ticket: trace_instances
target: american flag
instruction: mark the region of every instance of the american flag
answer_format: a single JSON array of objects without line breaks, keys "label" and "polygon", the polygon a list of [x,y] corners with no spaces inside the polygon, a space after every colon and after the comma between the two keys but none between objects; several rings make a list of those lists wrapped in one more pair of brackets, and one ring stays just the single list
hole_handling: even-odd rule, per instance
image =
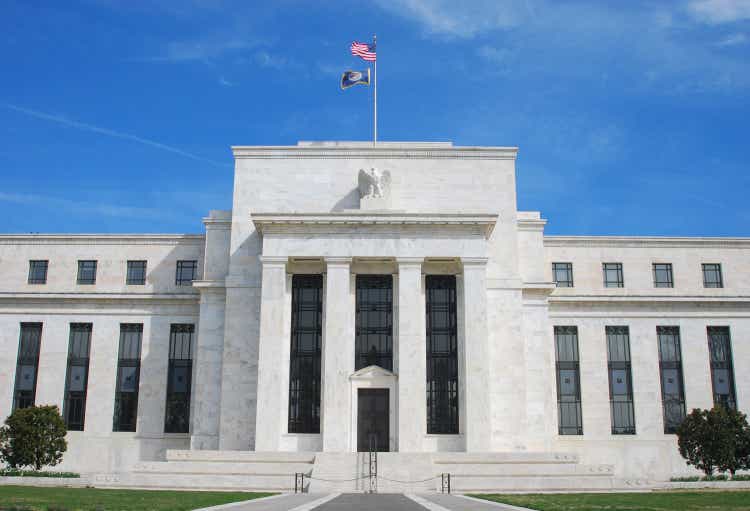
[{"label": "american flag", "polygon": [[355,41],[351,43],[350,51],[351,50],[351,55],[358,56],[366,61],[376,61],[376,53],[375,44],[369,44]]}]

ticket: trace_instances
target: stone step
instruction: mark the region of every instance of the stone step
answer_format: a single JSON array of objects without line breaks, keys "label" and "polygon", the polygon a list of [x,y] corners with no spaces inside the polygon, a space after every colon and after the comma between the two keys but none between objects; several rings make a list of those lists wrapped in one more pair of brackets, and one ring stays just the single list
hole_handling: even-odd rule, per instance
[{"label": "stone step", "polygon": [[578,455],[572,453],[554,452],[550,453],[544,452],[509,452],[475,453],[457,453],[435,453],[433,456],[433,461],[436,465],[449,464],[530,464],[534,463],[551,464],[577,464],[579,461]]},{"label": "stone step", "polygon": [[614,474],[614,466],[606,464],[592,465],[570,464],[543,464],[539,463],[529,464],[516,463],[512,464],[486,464],[447,464],[435,465],[435,469],[440,469],[440,473],[449,473],[453,476],[484,476],[543,477],[547,476],[610,477]]},{"label": "stone step", "polygon": [[617,485],[613,477],[598,477],[556,476],[545,477],[539,476],[535,477],[483,476],[468,476],[451,476],[451,492],[518,492],[523,491],[538,492],[561,491],[599,491],[615,489]]},{"label": "stone step", "polygon": [[294,479],[293,475],[223,474],[196,474],[151,472],[147,473],[128,472],[115,474],[102,474],[94,477],[93,484],[97,487],[116,487],[178,489],[215,490],[254,491],[275,492],[287,492],[294,491]]},{"label": "stone step", "polygon": [[316,453],[306,452],[272,452],[238,451],[196,450],[173,450],[171,449],[166,451],[166,461],[195,461],[218,462],[249,463],[307,463],[312,464],[315,459]]},{"label": "stone step", "polygon": [[165,462],[139,462],[133,466],[132,471],[138,473],[178,473],[185,474],[189,473],[211,475],[217,474],[258,475],[289,475],[290,477],[299,472],[309,475],[314,465],[307,463],[252,462],[194,461],[167,461]]}]

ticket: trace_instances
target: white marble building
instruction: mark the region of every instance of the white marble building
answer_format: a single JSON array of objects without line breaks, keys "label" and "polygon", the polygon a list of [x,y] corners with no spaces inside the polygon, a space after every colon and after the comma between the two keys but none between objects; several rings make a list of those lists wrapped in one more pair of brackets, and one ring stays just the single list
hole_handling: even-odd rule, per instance
[{"label": "white marble building", "polygon": [[377,143],[324,142],[285,147],[234,147],[235,175],[232,211],[213,211],[204,219],[205,235],[0,235],[0,390],[0,417],[27,403],[59,405],[69,423],[69,451],[61,468],[89,473],[118,474],[154,469],[170,449],[182,449],[168,458],[205,459],[209,452],[233,462],[243,451],[317,453],[314,464],[376,445],[380,451],[424,454],[425,463],[442,463],[435,456],[461,452],[496,459],[562,453],[609,476],[661,480],[690,471],[679,456],[670,426],[687,410],[720,401],[750,411],[750,238],[546,237],[540,213],[516,210],[515,147],[455,147],[448,143]]}]

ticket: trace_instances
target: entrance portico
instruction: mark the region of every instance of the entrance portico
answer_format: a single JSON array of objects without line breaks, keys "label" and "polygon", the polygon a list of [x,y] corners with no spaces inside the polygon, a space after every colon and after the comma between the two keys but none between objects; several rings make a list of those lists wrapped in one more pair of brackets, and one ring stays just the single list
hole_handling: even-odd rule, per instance
[{"label": "entrance portico", "polygon": [[[487,374],[487,331],[475,324],[485,313],[485,266],[488,240],[498,216],[490,214],[411,214],[364,211],[350,211],[339,213],[311,214],[252,214],[252,220],[262,239],[262,272],[259,351],[258,398],[255,451],[298,450],[350,452],[357,451],[358,388],[388,389],[389,451],[420,452],[436,444],[427,441],[426,400],[425,275],[440,274],[456,275],[459,280],[457,322],[459,433],[439,435],[440,450],[465,450],[469,444],[476,450],[489,450],[489,391],[479,378],[468,397],[466,390],[466,371],[479,376]],[[320,433],[289,433],[289,376],[292,311],[291,275],[298,274],[323,274],[320,416]],[[376,366],[355,370],[355,338],[356,278],[358,274],[393,275],[392,371]]]}]

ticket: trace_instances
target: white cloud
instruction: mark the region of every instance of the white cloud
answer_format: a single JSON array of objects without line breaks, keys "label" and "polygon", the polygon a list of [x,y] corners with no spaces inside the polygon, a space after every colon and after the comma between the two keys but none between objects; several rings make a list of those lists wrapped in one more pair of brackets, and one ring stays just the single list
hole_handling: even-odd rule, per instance
[{"label": "white cloud", "polygon": [[422,25],[427,32],[449,36],[467,38],[473,37],[480,33],[496,29],[509,28],[518,25],[532,16],[533,12],[531,0],[472,0],[468,2],[458,2],[454,0],[375,0],[379,6],[395,15],[410,19]]},{"label": "white cloud", "polygon": [[64,117],[22,107],[10,104],[4,104],[5,108],[39,119],[51,122],[68,127],[134,142],[154,148],[173,153],[181,156],[213,165],[219,167],[223,167],[232,166],[228,163],[222,163],[190,153],[181,149],[137,136],[109,129],[76,121]]},{"label": "white cloud", "polygon": [[92,214],[110,217],[152,219],[156,217],[164,217],[165,211],[160,209],[131,206],[121,206],[112,204],[94,203],[35,194],[25,194],[0,192],[0,202],[5,202],[54,209],[58,212],[62,210],[69,213]]},{"label": "white cloud", "polygon": [[695,19],[710,24],[718,24],[736,22],[750,19],[750,0],[693,0],[688,5],[688,10]]},{"label": "white cloud", "polygon": [[280,56],[271,54],[266,51],[260,51],[255,53],[255,59],[258,65],[262,67],[271,68],[279,70],[289,67],[294,65],[287,58]]},{"label": "white cloud", "polygon": [[231,87],[235,86],[235,83],[227,79],[223,76],[219,76],[219,84],[225,87]]},{"label": "white cloud", "polygon": [[745,34],[741,33],[737,33],[729,35],[717,43],[718,46],[735,46],[744,44],[748,42],[748,38]]},{"label": "white cloud", "polygon": [[175,63],[197,61],[207,62],[223,56],[229,53],[252,49],[260,44],[259,42],[238,37],[232,37],[228,38],[210,38],[193,40],[177,41],[168,42],[159,52],[156,56],[148,57],[140,60],[154,62],[170,62]]}]

